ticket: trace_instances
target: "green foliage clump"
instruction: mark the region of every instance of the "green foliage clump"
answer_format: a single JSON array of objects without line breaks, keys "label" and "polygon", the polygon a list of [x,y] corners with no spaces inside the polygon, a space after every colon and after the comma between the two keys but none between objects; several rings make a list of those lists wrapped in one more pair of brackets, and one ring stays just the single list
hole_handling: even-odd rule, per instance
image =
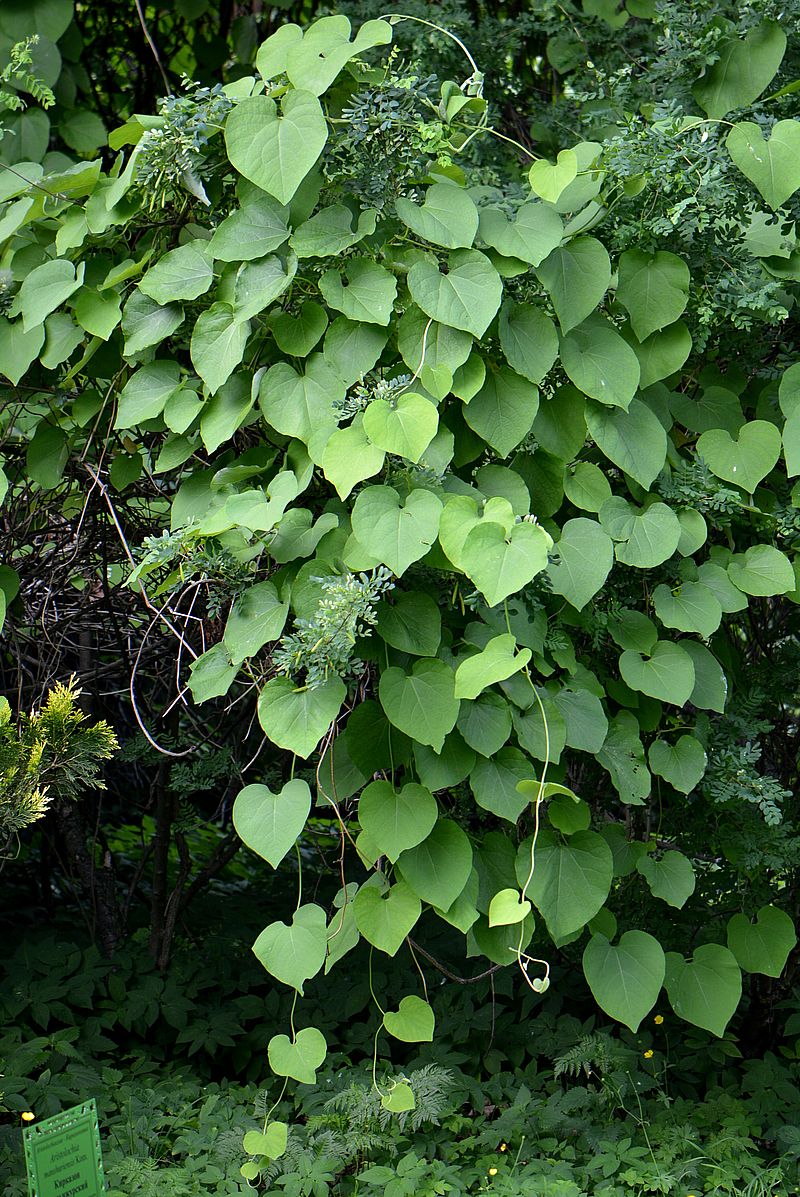
[{"label": "green foliage clump", "polygon": [[72,678],[67,684],[57,683],[49,692],[41,709],[30,714],[23,713],[14,725],[8,701],[3,698],[0,710],[0,836],[11,837],[44,816],[54,799],[75,799],[88,789],[104,789],[106,784],[100,775],[104,762],[110,759],[118,747],[117,737],[107,723],[101,719],[90,726],[83,726],[87,717],[78,704],[81,692]]}]

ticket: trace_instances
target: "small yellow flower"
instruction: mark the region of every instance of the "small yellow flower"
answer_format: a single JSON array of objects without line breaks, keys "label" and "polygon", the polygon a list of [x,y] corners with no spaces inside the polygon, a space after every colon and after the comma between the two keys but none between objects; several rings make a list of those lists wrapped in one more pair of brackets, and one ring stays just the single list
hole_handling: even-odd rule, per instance
[{"label": "small yellow flower", "polygon": [[645,1059],[650,1059],[653,1057],[654,1053],[652,1049],[647,1049],[643,1054]]},{"label": "small yellow flower", "polygon": [[657,1014],[653,1020],[656,1025],[661,1025],[664,1021],[663,1015]]},{"label": "small yellow flower", "polygon": [[504,1142],[502,1142],[499,1147],[499,1151],[503,1152],[507,1151],[507,1144]]},{"label": "small yellow flower", "polygon": [[491,1176],[495,1176],[499,1170],[495,1167],[490,1167],[488,1171],[488,1175]]},{"label": "small yellow flower", "polygon": [[35,1114],[30,1111],[26,1111],[21,1114],[21,1119],[25,1122],[32,1122],[35,1118]]}]

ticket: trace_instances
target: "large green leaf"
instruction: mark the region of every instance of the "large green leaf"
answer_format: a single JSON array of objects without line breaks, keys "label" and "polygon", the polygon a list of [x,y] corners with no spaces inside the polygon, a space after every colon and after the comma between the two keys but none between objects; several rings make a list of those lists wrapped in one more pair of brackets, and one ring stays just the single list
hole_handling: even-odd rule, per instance
[{"label": "large green leaf", "polygon": [[454,673],[446,663],[437,659],[424,658],[415,662],[408,673],[398,667],[391,667],[380,674],[379,693],[381,705],[391,723],[414,739],[441,752],[446,734],[455,726],[460,704],[454,694]]},{"label": "large green leaf", "polygon": [[327,125],[318,98],[305,90],[291,90],[283,98],[280,114],[276,102],[265,96],[254,96],[239,100],[226,119],[225,142],[230,161],[239,173],[284,204],[290,201],[305,177],[314,165],[327,140]]},{"label": "large green leaf", "polygon": [[363,415],[363,429],[370,441],[381,450],[417,463],[435,435],[438,427],[438,415],[436,407],[425,397],[412,391],[406,391],[394,400],[374,399],[365,409]]},{"label": "large green leaf", "polygon": [[669,905],[678,909],[682,908],[694,891],[696,882],[694,870],[690,860],[683,854],[678,851],[667,851],[658,860],[650,855],[644,855],[637,862],[636,869],[645,879],[653,895],[663,900]]},{"label": "large green leaf", "polygon": [[318,96],[329,88],[349,61],[374,46],[390,44],[392,37],[391,25],[383,19],[367,20],[360,28],[354,39],[350,41],[350,22],[346,16],[339,14],[320,18],[307,27],[301,40],[293,37],[286,49],[284,69],[295,88],[304,88]]},{"label": "large green leaf", "polygon": [[178,300],[192,300],[205,293],[213,282],[213,272],[206,241],[195,239],[168,252],[145,274],[138,286],[143,293],[162,305]]},{"label": "large green leaf", "polygon": [[366,488],[358,495],[352,511],[352,532],[369,555],[386,564],[399,578],[412,563],[427,555],[437,536],[442,505],[438,497],[426,490],[413,490],[403,504],[397,490],[388,486],[372,486]]},{"label": "large green leaf", "polygon": [[[497,759],[497,755],[508,739],[512,728],[512,719],[510,707],[503,697],[493,691],[480,696],[475,700],[462,702],[457,727],[465,742],[484,757]],[[491,786],[487,786],[483,793],[491,793]],[[523,764],[528,767],[523,757]]]},{"label": "large green leaf", "polygon": [[750,547],[742,554],[735,554],[728,565],[728,576],[735,586],[745,594],[761,597],[767,597],[786,593],[795,589],[796,585],[793,569],[788,557],[779,550],[770,545],[759,544]]},{"label": "large green leaf", "polygon": [[670,325],[681,316],[688,302],[690,272],[685,262],[672,253],[660,251],[651,254],[634,248],[623,253],[619,259],[617,298],[628,312],[633,330],[638,340],[642,342],[653,333]]},{"label": "large green leaf", "polygon": [[288,677],[274,677],[263,687],[258,700],[258,719],[267,737],[275,744],[303,758],[309,757],[328,730],[338,713],[346,694],[345,684],[339,678],[329,678],[315,687],[297,687]]},{"label": "large green leaf", "polygon": [[694,790],[706,770],[707,760],[705,751],[699,740],[692,736],[683,734],[673,745],[662,739],[654,741],[649,750],[649,764],[653,773],[663,778],[678,791],[687,794]]},{"label": "large green leaf", "polygon": [[344,280],[338,269],[333,268],[325,272],[319,280],[320,290],[328,306],[342,312],[350,320],[387,326],[391,318],[397,287],[396,280],[390,272],[377,263],[365,258],[350,258],[344,264]]},{"label": "large green leaf", "polygon": [[43,325],[39,325],[26,332],[21,321],[10,321],[0,315],[0,373],[9,379],[14,385],[18,384],[38,355],[45,341],[45,329]]},{"label": "large green leaf", "polygon": [[529,432],[538,408],[538,391],[535,386],[509,368],[502,366],[498,369],[487,371],[485,383],[464,409],[464,419],[469,426],[503,457],[507,457]]},{"label": "large green leaf", "polygon": [[592,315],[562,338],[560,348],[561,362],[570,380],[586,395],[610,406],[628,409],[639,385],[640,369],[636,355],[610,322],[600,315]]},{"label": "large green leaf", "polygon": [[345,386],[330,368],[322,354],[316,353],[307,359],[303,373],[299,374],[285,361],[270,367],[260,382],[258,402],[266,420],[275,430],[285,435],[297,437],[309,446],[313,443],[325,444],[338,423],[334,405],[344,397]]},{"label": "large green leaf", "polygon": [[372,781],[362,792],[359,799],[358,814],[359,823],[382,854],[386,855],[391,862],[395,862],[402,853],[417,846],[429,835],[437,821],[438,811],[437,803],[431,792],[423,786],[409,782],[398,791],[388,781]]},{"label": "large green leaf", "polygon": [[114,424],[115,429],[129,429],[160,415],[170,397],[180,388],[180,368],[177,362],[169,360],[157,360],[141,368],[132,374],[120,393],[116,418]]},{"label": "large green leaf", "polygon": [[580,517],[565,522],[555,549],[557,560],[546,567],[554,593],[564,596],[570,604],[580,611],[591,600],[604,584],[613,564],[613,544],[611,539],[596,521]]},{"label": "large green leaf", "polygon": [[598,762],[608,771],[622,802],[628,805],[643,805],[643,801],[650,795],[651,779],[647,766],[643,747],[640,739],[638,722],[629,711],[622,711],[611,720],[605,742],[597,757]]},{"label": "large green leaf", "polygon": [[382,891],[378,885],[366,883],[358,890],[353,901],[353,908],[357,928],[367,941],[390,956],[394,956],[417,921],[421,913],[421,902],[408,884],[402,880]]},{"label": "large green leaf", "polygon": [[472,246],[478,227],[478,212],[472,200],[464,190],[453,184],[437,183],[428,188],[421,206],[404,197],[399,197],[394,204],[398,216],[418,238],[448,249],[468,248]]},{"label": "large green leaf", "polygon": [[327,922],[324,910],[314,904],[307,904],[299,908],[294,914],[291,926],[279,921],[272,923],[261,932],[253,946],[253,951],[265,969],[273,976],[295,989],[302,995],[304,982],[317,974],[324,965],[327,946]]},{"label": "large green leaf", "polygon": [[232,816],[236,832],[246,845],[276,868],[295,844],[305,825],[311,806],[311,796],[307,781],[295,778],[285,784],[277,794],[263,784],[250,784],[240,791],[234,802]]},{"label": "large green leaf", "polygon": [[497,682],[504,680],[524,667],[531,659],[531,650],[526,648],[515,653],[516,643],[514,636],[510,634],[502,634],[495,637],[479,652],[463,661],[455,671],[455,696],[460,699],[475,699],[483,690]]},{"label": "large green leaf", "polygon": [[653,593],[652,599],[655,612],[664,626],[688,632],[697,632],[706,640],[716,631],[720,624],[722,616],[722,606],[713,591],[700,582],[686,582],[672,589],[664,584],[659,585]]},{"label": "large green leaf", "polygon": [[600,520],[602,527],[617,543],[615,550],[616,559],[624,564],[645,569],[653,568],[670,558],[677,549],[682,533],[680,521],[674,511],[664,503],[654,502],[640,511],[620,496],[614,496],[601,507]]},{"label": "large green leaf", "polygon": [[354,230],[352,212],[344,204],[336,204],[323,208],[297,227],[291,236],[290,243],[298,258],[327,257],[338,256],[368,235],[375,232],[377,214],[371,209],[360,213]]},{"label": "large green leaf", "polygon": [[727,929],[727,943],[741,968],[750,973],[758,973],[777,978],[782,973],[789,955],[798,940],[793,919],[785,911],[768,904],[759,910],[754,925],[745,914],[736,914],[729,921]]},{"label": "large green leaf", "polygon": [[283,1034],[273,1036],[268,1043],[268,1059],[271,1070],[278,1076],[290,1077],[304,1084],[316,1084],[316,1071],[324,1062],[327,1052],[327,1043],[321,1031],[312,1026],[301,1029],[296,1034],[293,1041]]},{"label": "large green leaf", "polygon": [[433,1010],[428,1003],[414,994],[401,998],[397,1012],[385,1012],[383,1016],[383,1025],[390,1035],[402,1042],[410,1043],[429,1042],[433,1040],[435,1021]]},{"label": "large green leaf", "polygon": [[716,476],[741,487],[750,493],[754,492],[759,483],[773,469],[781,453],[781,435],[777,427],[768,421],[755,420],[742,426],[736,439],[725,429],[715,428],[705,432],[699,437],[696,446],[697,452]]},{"label": "large green leaf", "polygon": [[559,834],[540,830],[534,851],[531,837],[521,843],[516,860],[516,876],[521,887],[527,886],[525,892],[543,916],[553,938],[557,940],[582,928],[599,910],[607,898],[612,880],[613,860],[610,848],[601,836],[591,831],[578,832],[565,841]]},{"label": "large green leaf", "polygon": [[516,304],[509,302],[502,305],[499,321],[499,336],[503,353],[514,371],[534,383],[540,383],[554,363],[558,353],[558,335],[552,321],[544,312],[530,304]]},{"label": "large green leaf", "polygon": [[551,299],[563,332],[567,332],[587,318],[597,307],[605,294],[611,279],[611,268],[608,254],[604,246],[596,239],[589,237],[579,237],[563,247],[555,249],[539,266],[537,272]]},{"label": "large green leaf", "polygon": [[192,363],[211,394],[215,393],[225,382],[242,360],[250,329],[249,323],[238,319],[232,307],[226,303],[215,303],[198,317],[192,335],[190,349]]},{"label": "large green leaf", "polygon": [[358,483],[372,477],[382,469],[386,454],[368,439],[363,427],[363,420],[360,413],[349,426],[335,429],[328,439],[322,454],[321,464],[324,475],[334,486],[341,499],[346,499]]},{"label": "large green leaf", "polygon": [[502,525],[485,519],[468,532],[461,551],[461,563],[467,574],[484,596],[490,607],[495,606],[522,588],[546,568],[552,540],[547,532],[537,524],[523,521],[516,524],[507,533]]},{"label": "large green leaf", "polygon": [[563,234],[563,222],[553,207],[534,201],[523,204],[510,219],[502,209],[491,207],[483,207],[480,217],[480,235],[485,242],[504,256],[537,266],[560,245]]},{"label": "large green leaf", "polygon": [[590,435],[606,457],[646,489],[650,486],[664,465],[667,451],[667,438],[662,424],[650,409],[637,398],[630,402],[627,412],[595,403],[588,403],[586,407],[586,420]]},{"label": "large green leaf", "polygon": [[607,1014],[636,1032],[644,1018],[654,1006],[664,982],[665,970],[665,957],[662,947],[653,936],[638,930],[624,932],[617,946],[612,946],[604,935],[594,934],[583,953],[583,968],[585,977],[598,1004]]},{"label": "large green leaf", "polygon": [[440,818],[428,836],[418,845],[403,852],[399,858],[397,867],[403,879],[420,899],[440,909],[447,910],[463,891],[472,870],[473,857],[471,844],[466,834],[457,823],[451,820]]},{"label": "large green leaf", "polygon": [[289,235],[287,224],[287,209],[270,196],[262,193],[235,210],[218,225],[208,245],[209,252],[212,258],[227,262],[236,262],[259,259],[271,253],[283,245]]},{"label": "large green leaf", "polygon": [[266,644],[277,639],[282,633],[290,604],[281,600],[274,584],[268,581],[255,584],[242,592],[234,602],[226,623],[223,638],[235,664],[255,654]]},{"label": "large green leaf", "polygon": [[502,296],[502,283],[499,275],[485,255],[475,250],[457,250],[450,253],[445,270],[431,257],[415,262],[408,273],[408,286],[413,300],[428,316],[442,324],[468,332],[477,337],[482,336],[499,308]]},{"label": "large green leaf", "polygon": [[679,1017],[694,1025],[710,1031],[719,1037],[723,1036],[727,1025],[739,1004],[742,986],[740,969],[733,954],[726,948],[718,944],[705,944],[695,950],[692,960],[688,962],[675,952],[667,952],[665,986],[673,1009]]},{"label": "large green leaf", "polygon": [[774,209],[780,208],[800,187],[800,123],[794,119],[780,121],[771,128],[769,139],[765,138],[760,127],[753,122],[741,122],[734,125],[729,134],[726,143],[729,154],[737,167],[756,187],[768,205]]},{"label": "large green leaf", "polygon": [[681,707],[689,700],[694,686],[694,668],[692,660],[679,643],[659,640],[646,660],[640,653],[625,649],[619,660],[620,675],[630,688],[654,698]]},{"label": "large green leaf", "polygon": [[377,629],[381,637],[392,647],[415,656],[434,656],[441,642],[442,621],[438,606],[430,594],[414,591],[396,593],[393,603],[385,600],[377,608]]},{"label": "large green leaf", "polygon": [[778,70],[786,49],[786,34],[777,20],[766,20],[748,32],[744,38],[732,38],[722,43],[717,52],[718,58],[693,87],[694,97],[709,117],[715,120],[723,118],[732,110],[748,107],[768,85]]},{"label": "large green leaf", "polygon": [[82,285],[85,266],[82,262],[77,269],[73,263],[64,259],[56,259],[45,262],[26,273],[19,290],[7,311],[11,316],[22,315],[22,325],[25,333],[29,333],[44,321],[46,317],[58,307]]}]

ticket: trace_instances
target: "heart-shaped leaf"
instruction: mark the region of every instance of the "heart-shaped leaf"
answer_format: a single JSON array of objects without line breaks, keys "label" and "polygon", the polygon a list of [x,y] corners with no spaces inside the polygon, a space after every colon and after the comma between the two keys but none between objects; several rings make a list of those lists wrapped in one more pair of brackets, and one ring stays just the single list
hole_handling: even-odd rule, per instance
[{"label": "heart-shaped leaf", "polygon": [[482,651],[462,662],[456,670],[455,679],[455,697],[461,699],[474,699],[485,689],[496,682],[504,680],[524,667],[531,659],[531,649],[524,648],[515,654],[516,644],[514,636],[510,634],[503,634],[490,640]]},{"label": "heart-shaped leaf", "polygon": [[502,296],[502,281],[486,255],[474,250],[456,250],[449,255],[446,267],[441,267],[435,259],[429,257],[413,264],[408,275],[408,286],[413,300],[428,316],[445,325],[468,332],[477,337],[482,336],[499,308]]},{"label": "heart-shaped leaf", "polygon": [[596,521],[580,517],[566,521],[562,529],[561,536],[555,547],[558,559],[546,567],[554,592],[561,595],[578,610],[582,609],[603,586],[613,565],[614,553],[612,540]]},{"label": "heart-shaped leaf", "polygon": [[315,1026],[299,1030],[293,1042],[284,1034],[274,1035],[268,1045],[268,1058],[271,1069],[278,1076],[290,1077],[304,1084],[316,1084],[316,1071],[324,1062],[327,1052],[327,1044],[324,1036]]},{"label": "heart-shaped leaf", "polygon": [[483,207],[480,217],[480,235],[486,243],[504,256],[537,266],[559,245],[563,236],[563,222],[553,207],[536,202],[529,202],[522,205],[511,220],[500,208]]},{"label": "heart-shaped leaf", "polygon": [[673,746],[664,740],[656,740],[651,746],[649,752],[649,764],[653,773],[663,778],[679,792],[687,794],[694,790],[705,772],[707,764],[706,754],[701,742],[691,735],[681,735]]},{"label": "heart-shaped leaf", "polygon": [[242,1143],[243,1148],[248,1154],[264,1156],[271,1160],[279,1159],[285,1153],[288,1136],[288,1126],[285,1122],[275,1121],[269,1124],[264,1132],[258,1131],[249,1131],[245,1133]]},{"label": "heart-shaped leaf", "polygon": [[399,197],[395,202],[396,215],[421,239],[448,249],[468,248],[472,246],[478,227],[478,212],[473,201],[463,189],[454,184],[436,183],[428,188],[422,206],[418,205],[404,197]]},{"label": "heart-shaped leaf", "polygon": [[223,639],[233,662],[237,664],[254,655],[266,644],[277,639],[283,631],[289,607],[288,602],[281,602],[274,584],[270,582],[261,582],[242,592],[234,603],[226,624]]},{"label": "heart-shaped leaf", "polygon": [[760,544],[751,546],[744,554],[735,554],[731,560],[727,570],[728,576],[735,586],[744,593],[752,596],[765,597],[787,593],[797,588],[793,568],[789,558],[774,546]]},{"label": "heart-shaped leaf", "polygon": [[466,886],[473,866],[472,846],[465,832],[454,821],[440,818],[427,838],[419,845],[403,853],[398,862],[398,867],[403,879],[420,899],[440,909],[448,910]]},{"label": "heart-shaped leaf", "polygon": [[750,973],[759,973],[776,978],[781,975],[789,955],[798,940],[793,920],[786,912],[769,904],[759,910],[754,924],[743,914],[734,915],[729,921],[727,931],[727,943],[741,968]]},{"label": "heart-shaped leaf", "polygon": [[622,935],[617,946],[612,946],[603,934],[594,934],[583,953],[583,970],[591,991],[601,1008],[610,1016],[636,1032],[643,1019],[654,1006],[664,981],[665,971],[665,957],[662,947],[653,936],[638,930],[631,930]]},{"label": "heart-shaped leaf", "polygon": [[413,1091],[406,1082],[396,1082],[389,1091],[381,1096],[381,1104],[384,1109],[393,1113],[405,1113],[414,1109],[416,1104]]},{"label": "heart-shaped leaf", "polygon": [[636,392],[640,379],[640,367],[636,355],[610,322],[600,315],[592,315],[562,338],[560,348],[561,362],[570,380],[586,395],[604,404],[627,410]]},{"label": "heart-shaped leaf", "polygon": [[689,700],[694,686],[694,667],[691,658],[678,643],[659,641],[655,646],[649,658],[645,660],[639,653],[625,649],[619,660],[620,675],[630,688],[662,701],[681,707]]},{"label": "heart-shaped leaf", "polygon": [[368,438],[363,426],[363,416],[359,413],[350,425],[336,429],[327,441],[322,456],[321,464],[324,475],[334,486],[342,500],[346,499],[357,484],[375,475],[383,468],[386,453]]},{"label": "heart-shaped leaf", "polygon": [[282,101],[280,116],[275,101],[265,96],[254,96],[239,100],[228,116],[225,127],[225,141],[230,163],[246,178],[284,204],[289,202],[321,153],[327,139],[327,124],[318,99],[312,93],[301,90],[290,90]]},{"label": "heart-shaped leaf", "polygon": [[611,279],[611,268],[609,256],[604,246],[593,237],[578,237],[565,246],[554,249],[538,268],[537,274],[550,296],[563,332],[567,332],[587,318],[595,309],[603,298]]},{"label": "heart-shaped leaf", "polygon": [[695,950],[692,960],[688,962],[675,952],[667,953],[665,986],[674,1011],[681,1018],[694,1025],[710,1031],[718,1037],[722,1036],[741,999],[742,986],[740,969],[733,954],[726,948],[718,944],[705,944]]},{"label": "heart-shaped leaf", "polygon": [[780,432],[774,424],[763,420],[755,420],[742,426],[736,440],[725,429],[715,428],[703,433],[697,440],[696,451],[716,476],[741,487],[752,494],[760,482],[774,467],[780,455],[782,445]]},{"label": "heart-shaped leaf", "polygon": [[663,426],[656,415],[641,400],[633,398],[626,411],[596,403],[586,403],[586,422],[591,437],[604,455],[647,490],[663,468],[667,453],[667,437]]},{"label": "heart-shaped leaf", "polygon": [[500,524],[485,520],[469,530],[461,551],[461,562],[465,571],[491,607],[496,605],[525,586],[547,566],[548,554],[553,542],[548,533],[537,524],[524,521],[514,525],[508,534]]},{"label": "heart-shaped leaf", "polygon": [[678,851],[667,851],[658,860],[649,855],[642,856],[636,863],[637,871],[645,878],[653,895],[663,900],[669,905],[678,909],[682,908],[695,889],[696,881],[693,867],[688,858]]},{"label": "heart-shaped leaf", "polygon": [[385,326],[389,324],[397,289],[396,280],[390,272],[372,260],[364,258],[352,258],[344,263],[344,278],[338,269],[333,268],[325,272],[319,282],[320,290],[328,306],[342,312],[350,320],[363,323],[369,323]]},{"label": "heart-shaped leaf", "polygon": [[337,715],[346,694],[346,687],[339,678],[331,677],[314,687],[297,687],[288,677],[273,677],[263,688],[258,700],[258,719],[267,737],[275,744],[305,759],[311,755]]},{"label": "heart-shaped leaf", "polygon": [[294,914],[291,926],[279,921],[273,923],[263,930],[255,942],[252,950],[263,966],[270,974],[303,994],[303,983],[317,974],[324,965],[327,947],[327,922],[325,913],[319,906],[308,904],[299,908]]},{"label": "heart-shaped leaf", "polygon": [[411,564],[425,556],[436,539],[442,507],[441,501],[429,491],[420,489],[412,491],[403,504],[397,490],[388,486],[372,486],[364,489],[357,497],[351,516],[353,532],[358,541],[369,554],[388,566],[399,578]]},{"label": "heart-shaped leaf", "polygon": [[515,372],[534,383],[540,383],[554,363],[558,354],[558,334],[552,320],[544,312],[530,304],[519,304],[507,302],[502,305],[499,321],[499,333],[501,346],[506,359]]},{"label": "heart-shaped leaf", "polygon": [[385,854],[392,863],[396,861],[402,852],[417,845],[427,837],[436,823],[438,812],[436,800],[427,788],[412,782],[405,784],[399,792],[387,781],[378,780],[370,783],[362,792],[359,799],[358,816],[359,822],[381,853]]},{"label": "heart-shaped leaf", "polygon": [[531,836],[520,845],[515,864],[517,880],[544,918],[552,937],[557,940],[583,927],[600,909],[608,896],[612,880],[613,860],[610,848],[600,835],[592,831],[578,832],[565,842],[557,833],[541,831],[534,848]]},{"label": "heart-shaped leaf", "polygon": [[617,298],[629,313],[632,329],[641,343],[653,333],[670,325],[680,317],[687,305],[689,292],[690,272],[685,262],[672,253],[660,251],[651,254],[638,249],[624,251],[619,260]]},{"label": "heart-shaped leaf", "polygon": [[655,588],[652,598],[656,614],[665,626],[688,632],[697,632],[706,640],[716,631],[720,624],[722,616],[722,608],[718,599],[711,589],[700,582],[685,582],[672,590],[664,583]]},{"label": "heart-shaped leaf", "polygon": [[380,702],[388,718],[393,725],[420,742],[429,745],[441,753],[445,737],[455,725],[460,705],[454,694],[454,672],[443,660],[424,658],[415,662],[408,673],[398,667],[387,668],[381,675],[379,685]]},{"label": "heart-shaped leaf", "polygon": [[545,201],[555,203],[569,184],[575,179],[578,172],[578,159],[574,150],[568,149],[559,152],[556,163],[552,164],[545,159],[540,159],[531,166],[529,173],[529,180],[532,190]]},{"label": "heart-shaped leaf", "polygon": [[724,117],[732,110],[749,106],[769,84],[780,66],[787,44],[786,34],[778,21],[766,20],[751,30],[742,38],[729,38],[718,47],[716,60],[693,87],[694,97],[709,117],[716,120]]},{"label": "heart-shaped leaf", "polygon": [[234,826],[239,836],[246,845],[276,868],[293,846],[303,829],[311,807],[311,795],[307,782],[295,778],[285,784],[277,795],[264,784],[247,785],[236,797],[232,814]]},{"label": "heart-shaped leaf", "polygon": [[356,925],[365,939],[375,947],[393,957],[421,915],[421,902],[410,887],[403,881],[399,881],[382,892],[378,885],[368,883],[359,889],[353,901],[353,907]]},{"label": "heart-shaped leaf", "polygon": [[[518,748],[502,747],[488,759],[479,761],[470,774],[469,781],[476,801],[480,807],[514,824],[529,804],[529,798],[517,789],[518,784],[531,776],[533,767],[530,761]],[[470,704],[468,710],[472,710],[476,704]],[[496,696],[486,695],[485,699]],[[502,743],[508,738],[507,732]],[[510,721],[510,711],[506,716]],[[503,721],[501,728],[506,727]]]},{"label": "heart-shaped leaf", "polygon": [[521,922],[527,917],[531,910],[531,903],[526,899],[522,899],[520,892],[513,888],[507,888],[497,892],[490,901],[488,913],[489,927],[513,925]]},{"label": "heart-shaped leaf", "polygon": [[486,372],[484,383],[465,408],[464,418],[468,425],[503,457],[507,457],[529,431],[538,410],[538,390],[533,384],[506,366]]},{"label": "heart-shaped leaf", "polygon": [[383,1024],[388,1033],[400,1041],[409,1043],[432,1042],[435,1026],[435,1018],[433,1010],[428,1003],[414,994],[401,999],[398,1011],[383,1013]]},{"label": "heart-shaped leaf", "polygon": [[438,415],[436,407],[427,399],[415,392],[404,392],[393,402],[382,399],[374,399],[366,408],[363,414],[363,429],[370,441],[381,450],[417,463],[435,435],[438,427]]}]

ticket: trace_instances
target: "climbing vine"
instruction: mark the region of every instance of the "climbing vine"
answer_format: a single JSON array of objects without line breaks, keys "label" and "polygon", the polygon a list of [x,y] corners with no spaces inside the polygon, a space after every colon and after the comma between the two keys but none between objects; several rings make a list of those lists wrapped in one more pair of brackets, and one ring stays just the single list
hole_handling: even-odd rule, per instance
[{"label": "climbing vine", "polygon": [[[65,484],[100,487],[121,545],[117,573],[140,597],[142,614],[174,635],[178,697],[254,711],[284,784],[250,783],[237,795],[232,818],[242,841],[275,869],[297,848],[313,807],[341,840],[341,886],[328,909],[299,892],[295,912],[263,929],[252,948],[268,973],[297,992],[362,942],[414,970],[431,917],[463,936],[466,954],[519,970],[537,995],[553,983],[552,959],[580,939],[585,980],[602,1011],[635,1031],[665,990],[677,1016],[721,1037],[740,1000],[743,972],[778,976],[796,940],[790,915],[779,907],[786,873],[779,859],[759,887],[743,881],[731,917],[709,907],[705,880],[734,849],[741,825],[778,829],[787,791],[760,769],[758,713],[740,705],[749,664],[744,626],[757,611],[778,672],[791,656],[798,601],[796,483],[800,470],[800,366],[779,349],[754,367],[751,346],[722,352],[686,257],[663,247],[641,158],[657,140],[671,171],[707,144],[714,188],[748,216],[752,264],[764,293],[745,320],[780,325],[794,303],[798,270],[793,232],[800,178],[800,123],[791,115],[774,122],[768,89],[780,72],[787,36],[771,17],[723,37],[691,92],[694,111],[640,114],[623,135],[568,145],[550,162],[496,130],[468,49],[463,80],[423,78],[390,47],[398,18],[368,20],[354,33],[343,15],[282,27],[259,47],[254,75],[166,99],[157,116],[133,117],[109,138],[117,163],[83,162],[29,182],[22,171],[1,181],[0,267],[9,295],[0,326],[8,496],[24,483],[44,494]],[[293,1026],[267,1049],[276,1076],[311,1084],[328,1050],[321,1031]],[[381,1015],[380,1031],[404,1043],[432,1040],[436,1015],[424,984]],[[125,491],[149,478],[161,533],[132,545],[125,534]],[[248,1134],[245,1175],[254,1181],[286,1147],[287,1127],[266,1115],[263,1132]],[[509,178],[488,183],[471,152],[487,139],[500,141]],[[691,945],[662,930],[669,915],[694,903],[703,931]],[[401,1079],[380,1094],[385,1111],[413,1109],[413,1087]],[[703,826],[715,826],[713,852],[702,850]]]}]

